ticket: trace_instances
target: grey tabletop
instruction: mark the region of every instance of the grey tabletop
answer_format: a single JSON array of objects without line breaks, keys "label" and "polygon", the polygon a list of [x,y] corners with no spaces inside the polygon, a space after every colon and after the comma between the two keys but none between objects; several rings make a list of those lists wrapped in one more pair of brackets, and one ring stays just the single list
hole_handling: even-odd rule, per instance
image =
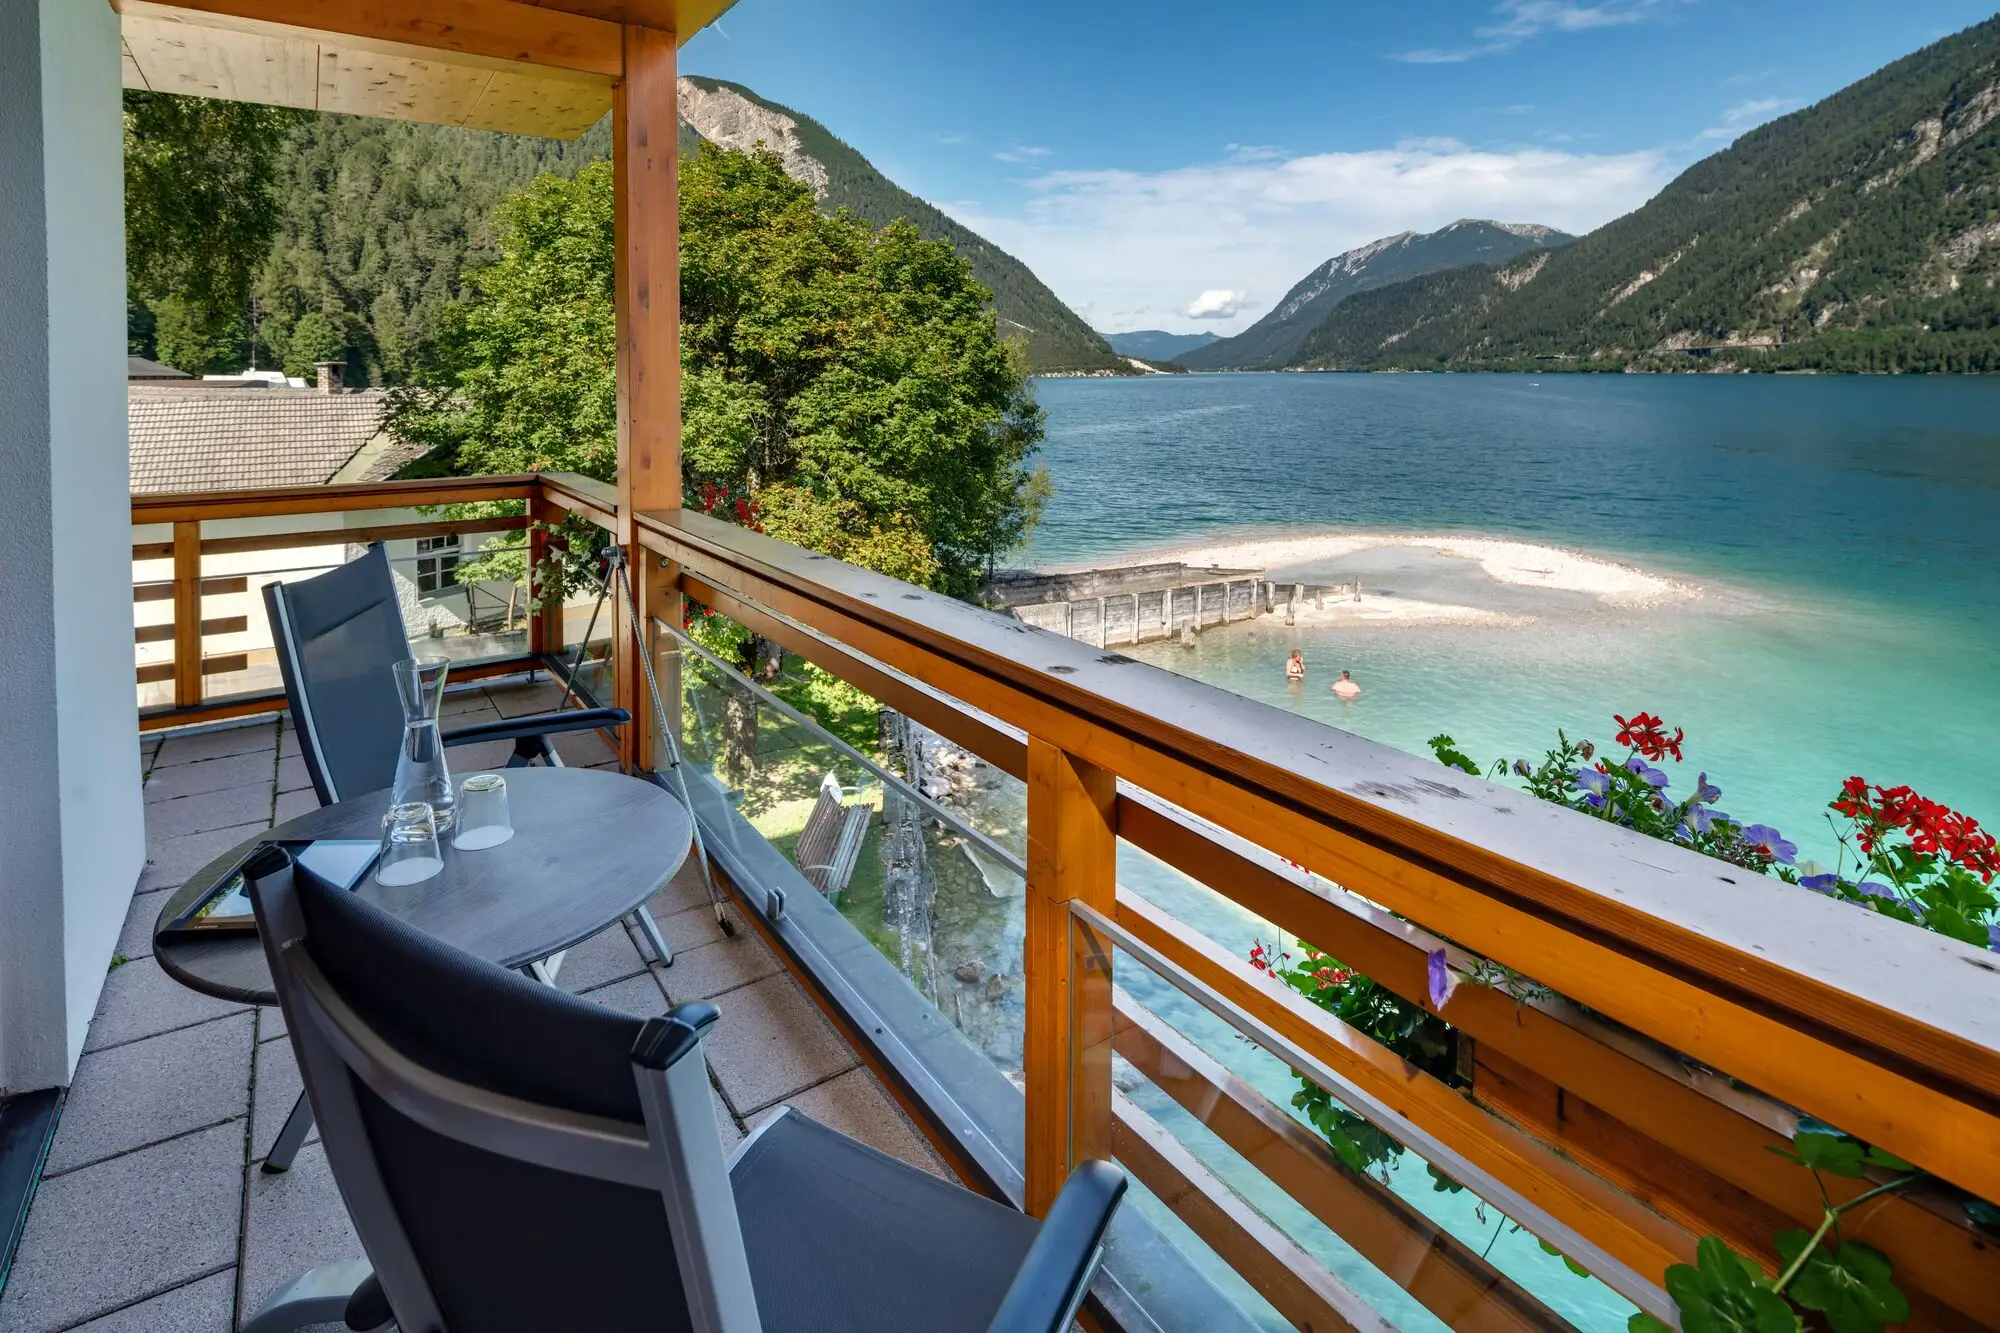
[{"label": "grey tabletop", "polygon": [[[519,967],[582,942],[640,906],[678,871],[690,850],[693,822],[677,801],[653,784],[609,771],[532,767],[505,770],[514,838],[492,849],[463,853],[446,845],[444,870],[422,884],[388,889],[366,875],[355,891],[421,929],[504,967]],[[154,957],[168,974],[194,990],[228,1000],[269,1005],[277,1001],[260,941],[252,934],[211,939],[157,938]],[[232,871],[262,842],[378,837],[389,794],[385,789],[322,808],[269,829],[208,863],[168,899],[156,922],[156,931],[178,917]]]}]

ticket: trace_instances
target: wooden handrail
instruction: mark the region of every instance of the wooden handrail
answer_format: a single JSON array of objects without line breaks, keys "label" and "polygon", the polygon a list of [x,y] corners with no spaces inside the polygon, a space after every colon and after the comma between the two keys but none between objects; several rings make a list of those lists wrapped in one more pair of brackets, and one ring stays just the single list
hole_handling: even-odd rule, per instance
[{"label": "wooden handrail", "polygon": [[637,516],[641,541],[691,574],[807,626],[1032,734],[1060,737],[1063,747],[1222,827],[1281,853],[1416,920],[1444,924],[1463,945],[1544,981],[1577,1000],[1985,1196],[2000,1198],[2000,966],[1982,951],[1852,909],[1248,701],[688,511]]},{"label": "wooden handrail", "polygon": [[131,499],[133,525],[387,509],[525,499],[539,492],[542,484],[539,474],[519,474],[427,480],[336,483],[319,486],[134,494]]}]

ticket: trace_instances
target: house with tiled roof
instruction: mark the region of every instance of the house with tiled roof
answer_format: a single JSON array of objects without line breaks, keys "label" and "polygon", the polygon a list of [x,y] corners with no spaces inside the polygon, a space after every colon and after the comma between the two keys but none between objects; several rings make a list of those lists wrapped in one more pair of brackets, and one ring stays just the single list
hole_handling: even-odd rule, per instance
[{"label": "house with tiled roof", "polygon": [[132,494],[268,487],[290,487],[387,479],[423,452],[381,429],[385,390],[342,392],[270,387],[206,387],[200,382],[172,388],[141,381],[127,385]]},{"label": "house with tiled roof", "polygon": [[[134,495],[313,486],[387,480],[424,452],[382,427],[385,390],[342,391],[336,377],[322,375],[322,388],[300,388],[246,376],[223,381],[135,379],[128,380],[129,486]],[[487,542],[479,533],[387,541],[407,628],[426,649],[457,657],[487,655],[526,618],[520,589],[507,582],[461,583],[456,576],[461,557]],[[203,552],[203,577],[230,581],[234,590],[204,597],[204,657],[240,664],[240,669],[208,677],[213,693],[274,687],[278,678],[261,589],[271,581],[308,577],[361,554],[365,541],[277,549]],[[135,603],[141,707],[171,701],[172,684],[147,666],[172,661],[172,642],[159,631],[172,620],[172,600],[145,597],[146,590],[171,584],[171,559],[134,559],[134,577],[142,598]],[[203,540],[264,537],[282,531],[373,528],[422,523],[426,515],[407,509],[208,521]],[[170,541],[172,532],[139,527],[133,540],[140,544]]]}]

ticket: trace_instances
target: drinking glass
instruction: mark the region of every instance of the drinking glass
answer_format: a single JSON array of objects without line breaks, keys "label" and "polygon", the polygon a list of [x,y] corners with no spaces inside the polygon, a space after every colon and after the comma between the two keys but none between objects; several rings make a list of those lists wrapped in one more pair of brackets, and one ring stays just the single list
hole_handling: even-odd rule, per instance
[{"label": "drinking glass", "polygon": [[379,884],[390,887],[406,886],[422,882],[438,874],[444,868],[435,815],[431,806],[421,801],[391,805],[385,817],[381,851],[376,870],[376,879]]},{"label": "drinking glass", "polygon": [[495,847],[509,840],[515,834],[510,820],[505,779],[500,774],[477,774],[466,779],[461,790],[456,834],[452,845],[459,850],[472,851]]}]

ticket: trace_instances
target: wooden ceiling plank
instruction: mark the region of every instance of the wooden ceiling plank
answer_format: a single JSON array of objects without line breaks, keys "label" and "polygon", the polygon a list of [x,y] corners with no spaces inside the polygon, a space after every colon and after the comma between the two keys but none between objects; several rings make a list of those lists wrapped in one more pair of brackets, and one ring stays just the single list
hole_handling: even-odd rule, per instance
[{"label": "wooden ceiling plank", "polygon": [[129,89],[144,91],[151,90],[128,42],[121,39],[123,75],[123,86]]},{"label": "wooden ceiling plank", "polygon": [[466,124],[493,73],[488,69],[352,48],[330,40],[321,46],[318,63],[318,106],[321,111],[458,126]]},{"label": "wooden ceiling plank", "polygon": [[677,35],[677,45],[684,45],[687,39],[711,23],[734,4],[736,0],[528,0],[538,6],[615,23],[642,26]]},{"label": "wooden ceiling plank", "polygon": [[612,98],[609,84],[574,81],[560,82],[538,76],[540,71],[504,70],[494,72],[467,124],[483,130],[567,139],[581,135],[610,111]]},{"label": "wooden ceiling plank", "polygon": [[150,17],[128,16],[123,25],[125,41],[146,87],[154,91],[305,108],[314,107],[315,47],[310,40],[230,30],[218,31]]}]

